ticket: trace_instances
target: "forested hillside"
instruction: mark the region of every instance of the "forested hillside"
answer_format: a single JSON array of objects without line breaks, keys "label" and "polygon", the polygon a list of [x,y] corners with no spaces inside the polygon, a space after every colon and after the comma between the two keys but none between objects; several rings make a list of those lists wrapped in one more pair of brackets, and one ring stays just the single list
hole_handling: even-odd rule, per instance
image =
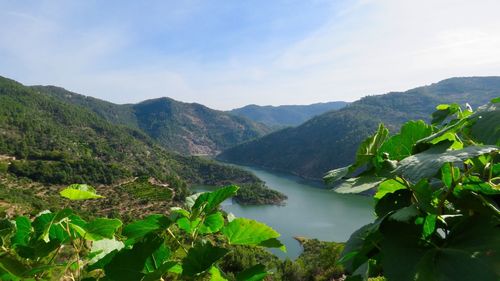
[{"label": "forested hillside", "polygon": [[151,176],[173,184],[177,182],[199,183],[216,184],[235,182],[259,182],[254,176],[238,169],[218,164],[213,161],[196,157],[187,157],[167,151],[148,136],[140,131],[126,126],[112,124],[102,117],[83,107],[67,103],[5,78],[0,79],[0,154],[14,158],[8,168],[11,173],[41,182],[56,184],[79,182],[109,184],[125,178],[144,175]]},{"label": "forested hillside", "polygon": [[155,140],[161,145],[170,150],[187,155],[213,155],[233,146],[262,136],[271,131],[265,126],[243,117],[235,116],[222,111],[214,110],[196,103],[184,103],[168,98],[161,98],[150,100],[135,104],[120,105],[74,93],[58,87],[50,86],[33,86],[32,88],[38,92],[53,96],[62,101],[84,107],[111,122],[115,124],[125,125],[142,131]]},{"label": "forested hillside", "polygon": [[326,113],[316,117],[296,128],[288,128],[275,132],[257,140],[224,151],[218,158],[226,161],[253,165],[292,173],[309,178],[320,179],[328,169],[347,165],[352,161],[357,148],[361,141],[377,128],[379,123],[383,123],[389,128],[391,132],[395,132],[403,122],[412,119],[420,119],[427,120],[437,104],[446,103],[458,103],[463,105],[467,102],[474,108],[486,103],[493,98],[500,95],[500,77],[472,77],[470,78],[452,78],[427,86],[417,88],[403,92],[396,92],[374,96],[368,96],[339,110]]},{"label": "forested hillside", "polygon": [[200,104],[192,103],[182,103],[169,98],[161,98],[142,102],[133,106],[134,111],[140,128],[163,145],[173,150],[188,154],[196,154],[211,155],[216,154],[223,150],[244,142],[250,140],[255,139],[266,134],[270,130],[263,125],[251,121],[245,118],[231,115],[221,111],[213,110]]},{"label": "forested hillside", "polygon": [[254,121],[262,123],[270,127],[276,128],[290,126],[295,126],[299,125],[313,117],[324,113],[331,110],[339,109],[344,107],[349,103],[341,101],[318,103],[307,105],[292,105],[270,106],[247,105],[241,108],[234,109],[229,112],[235,115],[246,117]]}]

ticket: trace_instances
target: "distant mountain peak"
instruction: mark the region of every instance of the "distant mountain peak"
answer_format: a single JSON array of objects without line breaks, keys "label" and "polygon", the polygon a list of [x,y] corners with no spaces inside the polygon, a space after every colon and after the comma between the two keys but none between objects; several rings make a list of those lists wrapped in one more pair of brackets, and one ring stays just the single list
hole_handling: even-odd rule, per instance
[{"label": "distant mountain peak", "polygon": [[331,102],[317,103],[306,105],[285,105],[275,106],[269,105],[261,106],[252,104],[239,108],[228,111],[234,115],[243,116],[257,122],[259,122],[271,127],[276,127],[297,126],[315,116],[327,112],[327,111],[340,109],[348,104],[348,102],[338,101]]}]

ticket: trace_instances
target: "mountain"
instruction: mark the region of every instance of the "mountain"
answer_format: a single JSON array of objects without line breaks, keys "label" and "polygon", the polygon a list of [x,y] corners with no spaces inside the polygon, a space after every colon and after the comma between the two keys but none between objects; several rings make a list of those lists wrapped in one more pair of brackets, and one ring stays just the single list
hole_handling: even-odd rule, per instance
[{"label": "mountain", "polygon": [[463,105],[468,102],[473,108],[486,103],[495,97],[500,96],[500,77],[471,77],[467,78],[452,78],[430,85],[409,90],[405,92],[394,92],[383,95],[365,97],[339,110],[325,113],[312,119],[297,127],[284,129],[270,134],[262,138],[228,149],[217,157],[225,161],[257,166],[291,173],[313,179],[320,179],[326,171],[349,164],[353,160],[357,147],[366,137],[374,132],[379,123],[384,123],[393,133],[406,121],[412,119],[419,119],[428,120],[436,105],[444,103],[458,103]]},{"label": "mountain", "polygon": [[307,105],[292,105],[268,106],[248,105],[244,107],[231,110],[230,113],[238,116],[242,116],[250,119],[256,122],[262,123],[270,127],[277,128],[281,127],[296,126],[301,124],[315,116],[322,114],[328,111],[335,110],[345,107],[348,103],[341,101],[336,101],[334,102],[318,103]]},{"label": "mountain", "polygon": [[[0,159],[9,159],[9,166],[3,165],[3,169],[17,176],[26,177],[38,182],[53,184],[65,184],[79,182],[98,184],[111,184],[138,176],[151,176],[169,183],[172,188],[185,188],[186,183],[221,184],[238,183],[253,183],[260,182],[255,176],[239,169],[217,163],[211,160],[192,156],[183,156],[167,150],[146,134],[136,128],[109,122],[108,119],[92,111],[88,107],[70,103],[41,91],[37,88],[28,87],[9,79],[0,76]],[[136,121],[135,117],[128,108],[97,101],[104,111],[122,121],[120,114],[131,116],[126,123]],[[92,100],[92,105],[96,105],[96,100]]]},{"label": "mountain", "polygon": [[214,110],[202,105],[194,103],[182,103],[169,98],[162,98],[145,101],[132,106],[138,121],[139,127],[149,135],[166,147],[179,152],[193,154],[212,155],[216,154],[223,150],[244,142],[263,136],[270,131],[267,127],[242,117],[237,116],[233,116],[225,112]]},{"label": "mountain", "polygon": [[50,86],[34,86],[31,88],[38,92],[53,96],[60,100],[87,108],[107,120],[115,124],[123,125],[140,130],[145,133],[167,149],[187,155],[214,155],[223,150],[244,142],[263,136],[271,131],[267,126],[254,122],[246,118],[232,115],[222,111],[214,110],[200,104],[180,102],[169,98],[161,98],[149,100],[134,104],[120,105],[74,93],[58,87]]}]

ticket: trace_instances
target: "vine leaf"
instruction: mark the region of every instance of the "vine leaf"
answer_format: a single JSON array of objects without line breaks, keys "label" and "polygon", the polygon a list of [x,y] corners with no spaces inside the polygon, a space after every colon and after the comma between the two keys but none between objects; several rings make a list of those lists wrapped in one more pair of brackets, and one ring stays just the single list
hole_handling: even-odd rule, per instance
[{"label": "vine leaf", "polygon": [[203,193],[197,197],[192,207],[193,211],[196,210],[199,212],[203,211],[207,214],[209,214],[218,208],[218,207],[222,202],[236,194],[239,187],[235,185],[231,185],[219,189],[215,191],[211,192],[207,192]]},{"label": "vine leaf", "polygon": [[200,234],[214,233],[220,230],[224,225],[224,218],[221,212],[217,212],[215,213],[210,215],[206,217],[202,225],[200,225],[199,230]]},{"label": "vine leaf", "polygon": [[340,193],[360,193],[376,187],[385,180],[385,178],[369,176],[362,176],[364,177],[351,178],[346,180],[339,185],[335,190],[335,192]]},{"label": "vine leaf", "polygon": [[166,216],[157,214],[153,214],[146,217],[144,219],[135,221],[125,226],[123,230],[123,234],[129,238],[127,239],[139,239],[150,233],[158,230],[167,228],[171,223],[170,219]]},{"label": "vine leaf", "polygon": [[222,229],[222,233],[227,237],[230,244],[237,245],[252,245],[256,246],[265,241],[269,239],[276,238],[281,235],[270,227],[262,223],[252,220],[244,218],[236,218]]},{"label": "vine leaf", "polygon": [[452,280],[474,281],[478,280],[491,281],[498,280],[500,256],[499,244],[500,246],[500,229],[487,218],[470,217],[451,231],[447,238],[447,242],[443,245],[423,247],[419,244],[418,236],[420,232],[415,224],[397,223],[389,220],[384,225],[383,231],[384,239],[381,245],[382,257],[382,263],[386,277],[390,280],[410,280],[425,281]]},{"label": "vine leaf", "polygon": [[380,124],[376,133],[363,141],[357,150],[355,162],[349,166],[349,174],[355,171],[359,168],[366,164],[370,164],[372,160],[377,154],[378,151],[383,144],[386,140],[389,134],[388,128],[385,128],[383,124]]},{"label": "vine leaf", "polygon": [[122,226],[122,222],[120,220],[116,219],[97,218],[86,225],[85,228],[86,233],[84,237],[88,240],[94,241],[99,240],[105,238],[112,239],[116,231]]},{"label": "vine leaf", "polygon": [[92,199],[105,198],[102,196],[97,194],[95,189],[91,186],[86,184],[73,184],[59,192],[61,196],[71,200],[83,200]]},{"label": "vine leaf", "polygon": [[140,280],[145,276],[144,269],[146,261],[163,243],[163,239],[153,235],[148,235],[140,242],[134,244],[132,249],[123,249],[118,252],[112,252],[107,256],[111,255],[112,260],[103,267],[107,278],[118,281],[133,281]]},{"label": "vine leaf", "polygon": [[182,272],[183,275],[193,277],[201,273],[206,271],[211,268],[213,264],[226,255],[230,251],[223,248],[213,246],[208,243],[205,244],[198,244],[193,247],[188,251],[187,256],[183,259],[182,264],[183,271]]},{"label": "vine leaf", "polygon": [[407,157],[399,162],[398,166],[394,172],[402,176],[406,179],[414,183],[418,182],[420,179],[433,177],[445,163],[449,162],[457,165],[461,164],[464,160],[495,151],[498,151],[498,147],[494,146],[469,146],[461,150],[443,151],[443,146],[436,146],[426,151]]},{"label": "vine leaf", "polygon": [[11,242],[13,246],[19,245],[22,246],[27,246],[29,242],[32,229],[31,221],[27,217],[23,216],[18,216],[15,221],[16,229],[15,235],[12,237]]},{"label": "vine leaf", "polygon": [[124,248],[124,243],[115,239],[101,239],[103,240],[94,241],[92,244],[91,253],[92,257],[90,259],[89,264],[93,264],[95,263],[104,257],[108,254],[116,250],[118,251]]},{"label": "vine leaf", "polygon": [[375,195],[374,194],[374,199],[378,200],[385,196],[386,194],[395,192],[396,191],[402,189],[406,189],[405,185],[399,181],[395,179],[390,179],[385,181],[384,181],[379,184],[378,189]]},{"label": "vine leaf", "polygon": [[404,124],[401,128],[400,133],[393,136],[386,141],[381,147],[379,151],[379,155],[385,152],[389,154],[390,159],[396,160],[400,160],[406,157],[411,155],[413,150],[413,146],[421,139],[427,137],[432,134],[432,126],[428,125],[422,120],[416,121],[410,121]]}]

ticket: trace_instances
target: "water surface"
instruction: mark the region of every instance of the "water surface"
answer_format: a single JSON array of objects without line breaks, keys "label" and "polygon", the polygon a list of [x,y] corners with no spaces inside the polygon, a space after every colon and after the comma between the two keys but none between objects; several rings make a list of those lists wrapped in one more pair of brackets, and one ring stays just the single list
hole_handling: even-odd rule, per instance
[{"label": "water surface", "polygon": [[[279,239],[288,247],[288,252],[284,254],[279,251],[272,252],[282,257],[296,258],[302,250],[299,244],[293,237],[302,236],[327,241],[344,242],[349,238],[350,234],[366,223],[373,221],[372,198],[366,196],[339,194],[325,188],[319,183],[306,181],[301,178],[245,166],[238,166],[248,171],[252,172],[267,184],[270,188],[280,191],[288,196],[285,206],[243,206],[227,201],[222,204],[225,211],[233,213],[236,217],[244,217],[254,219],[265,223],[272,227],[282,235]],[[200,192],[214,189],[209,187],[196,187]]]}]

